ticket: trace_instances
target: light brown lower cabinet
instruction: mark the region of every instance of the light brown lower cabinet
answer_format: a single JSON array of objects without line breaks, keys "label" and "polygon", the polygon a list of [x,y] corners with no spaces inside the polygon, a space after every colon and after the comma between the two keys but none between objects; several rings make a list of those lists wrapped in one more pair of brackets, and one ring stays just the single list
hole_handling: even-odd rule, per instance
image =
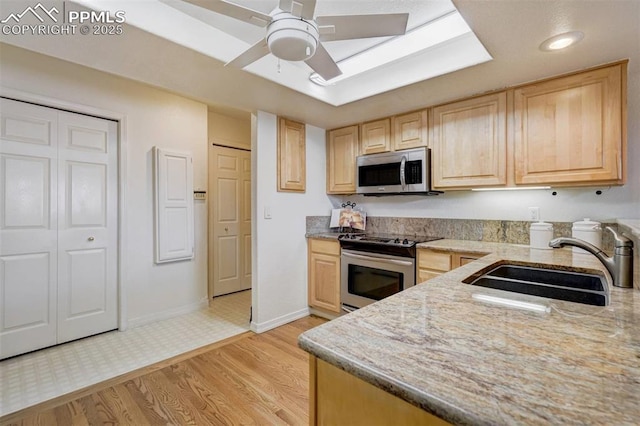
[{"label": "light brown lower cabinet", "polygon": [[417,276],[417,283],[423,282],[471,262],[486,255],[481,253],[456,252],[433,250],[435,249],[418,249],[417,254],[417,261],[418,265]]},{"label": "light brown lower cabinet", "polygon": [[416,425],[450,425],[447,422],[336,367],[310,355],[310,425],[339,425],[362,426],[379,425],[401,425],[405,426]]},{"label": "light brown lower cabinet", "polygon": [[308,300],[309,306],[335,313],[340,313],[340,245],[337,240],[317,239],[310,238],[308,241]]}]

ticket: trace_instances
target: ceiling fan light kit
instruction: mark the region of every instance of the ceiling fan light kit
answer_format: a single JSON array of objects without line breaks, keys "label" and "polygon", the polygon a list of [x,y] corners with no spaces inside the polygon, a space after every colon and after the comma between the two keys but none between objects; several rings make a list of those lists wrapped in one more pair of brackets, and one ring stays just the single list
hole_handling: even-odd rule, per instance
[{"label": "ceiling fan light kit", "polygon": [[342,74],[342,72],[332,57],[323,46],[322,42],[364,38],[405,35],[409,13],[360,15],[314,16],[316,0],[280,0],[278,7],[268,15],[225,0],[211,0],[205,3],[198,0],[184,0],[229,17],[261,27],[267,26],[266,36],[234,59],[224,65],[243,68],[270,53],[280,59],[290,61],[303,61],[326,81],[330,80]]},{"label": "ceiling fan light kit", "polygon": [[275,16],[271,24],[268,26],[266,39],[270,52],[279,59],[290,61],[304,61],[312,57],[315,53],[317,48],[319,36],[318,28],[315,24],[296,17],[288,13],[282,13]]}]

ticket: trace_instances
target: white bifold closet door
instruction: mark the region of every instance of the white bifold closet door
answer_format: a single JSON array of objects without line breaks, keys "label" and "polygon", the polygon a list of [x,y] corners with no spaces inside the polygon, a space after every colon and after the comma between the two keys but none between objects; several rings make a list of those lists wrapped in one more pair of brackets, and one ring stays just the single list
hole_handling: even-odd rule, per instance
[{"label": "white bifold closet door", "polygon": [[1,98],[0,203],[0,359],[117,328],[117,123],[111,121]]}]

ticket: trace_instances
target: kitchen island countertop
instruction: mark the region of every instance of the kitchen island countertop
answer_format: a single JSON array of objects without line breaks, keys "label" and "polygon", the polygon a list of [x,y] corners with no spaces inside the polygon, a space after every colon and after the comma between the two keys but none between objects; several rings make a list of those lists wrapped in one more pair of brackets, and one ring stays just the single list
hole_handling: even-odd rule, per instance
[{"label": "kitchen island countertop", "polygon": [[[304,333],[299,337],[299,345],[313,355],[454,424],[638,424],[640,413],[640,291],[610,287],[610,306],[599,307],[522,295],[473,286],[462,282],[466,277],[481,273],[496,263],[551,265],[561,269],[574,268],[603,275],[610,280],[604,268],[594,256],[587,254],[573,254],[570,249],[538,250],[518,245],[451,240],[440,240],[418,245],[443,250],[456,250],[489,254],[471,263]],[[550,308],[550,312],[540,313],[485,303],[471,298],[475,292],[538,303]]]}]

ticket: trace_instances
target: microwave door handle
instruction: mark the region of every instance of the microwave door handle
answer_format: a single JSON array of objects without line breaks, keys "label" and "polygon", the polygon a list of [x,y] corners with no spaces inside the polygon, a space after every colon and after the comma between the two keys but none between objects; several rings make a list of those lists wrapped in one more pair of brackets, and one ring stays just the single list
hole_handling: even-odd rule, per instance
[{"label": "microwave door handle", "polygon": [[407,157],[403,155],[401,160],[400,169],[400,180],[403,192],[404,191],[406,190],[406,182],[405,169],[407,158]]}]

